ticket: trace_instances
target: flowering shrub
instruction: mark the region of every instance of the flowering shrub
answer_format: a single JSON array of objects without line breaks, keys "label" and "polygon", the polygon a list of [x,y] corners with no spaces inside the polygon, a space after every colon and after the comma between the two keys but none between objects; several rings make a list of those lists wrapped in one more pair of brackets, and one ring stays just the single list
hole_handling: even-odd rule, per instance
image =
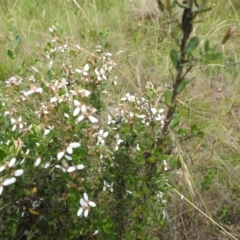
[{"label": "flowering shrub", "polygon": [[80,208],[78,212],[79,198],[85,190],[93,197],[97,198],[98,192],[96,184],[99,165],[98,159],[97,146],[104,144],[104,140],[107,136],[101,132],[98,120],[102,105],[101,93],[111,83],[110,74],[115,64],[110,53],[104,53],[99,45],[96,49],[96,54],[86,54],[86,61],[82,67],[74,66],[74,59],[85,51],[78,46],[73,44],[69,39],[62,40],[57,21],[49,30],[54,38],[41,50],[42,60],[36,59],[34,65],[27,70],[22,69],[21,74],[9,78],[6,82],[6,86],[3,92],[1,102],[2,130],[1,141],[0,192],[2,199],[2,207],[4,211],[1,224],[2,238],[9,236],[16,236],[20,238],[25,235],[31,238],[41,238],[53,236],[60,231],[63,238],[70,239],[80,235],[94,232],[97,227],[96,223],[89,228],[87,221],[83,225],[79,224],[79,217],[83,211],[86,218],[91,208],[97,205],[88,200],[88,194],[84,193],[84,198],[80,200]]},{"label": "flowering shrub", "polygon": [[[67,239],[74,239],[78,236],[90,237],[98,231],[98,236],[111,236],[115,238],[119,233],[122,237],[126,228],[132,229],[141,226],[135,222],[143,217],[146,210],[152,205],[152,214],[148,214],[150,221],[163,216],[162,211],[164,204],[163,189],[167,178],[159,173],[166,168],[166,160],[159,160],[159,154],[153,152],[156,140],[164,123],[165,118],[163,104],[160,104],[162,89],[155,89],[152,83],[147,83],[145,96],[127,93],[114,108],[116,113],[111,116],[106,114],[105,110],[106,106],[105,98],[110,96],[109,89],[116,85],[115,77],[110,75],[116,64],[112,59],[112,54],[105,52],[101,46],[97,46],[95,53],[88,54],[79,45],[75,45],[69,38],[63,40],[57,22],[49,30],[53,37],[40,52],[42,59],[35,59],[34,65],[26,70],[22,69],[21,74],[10,77],[2,94],[1,108],[2,116],[1,156],[2,160],[0,168],[1,180],[0,191],[4,212],[1,225],[2,229],[2,237],[11,236],[21,237],[27,235],[29,239],[49,237],[59,235]],[[158,166],[155,171],[153,180],[147,175],[148,169],[146,165],[159,161]],[[74,58],[85,55],[85,61],[82,66],[75,65]],[[153,204],[160,200],[160,205]]]}]

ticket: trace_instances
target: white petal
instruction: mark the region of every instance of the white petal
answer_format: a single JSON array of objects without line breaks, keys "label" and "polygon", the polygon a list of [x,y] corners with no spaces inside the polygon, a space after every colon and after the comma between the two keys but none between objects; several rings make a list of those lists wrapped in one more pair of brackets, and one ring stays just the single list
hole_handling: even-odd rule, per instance
[{"label": "white petal", "polygon": [[94,207],[96,207],[96,204],[94,202],[90,201],[88,202],[89,206]]},{"label": "white petal", "polygon": [[81,104],[78,100],[75,99],[74,101],[74,105],[78,107],[82,105]]},{"label": "white petal", "polygon": [[53,103],[57,101],[57,97],[55,96],[56,97],[52,97],[50,100],[51,103]]},{"label": "white petal", "polygon": [[5,168],[5,166],[0,166],[0,172],[2,172]]},{"label": "white petal", "polygon": [[62,167],[59,165],[55,165],[55,168],[59,168],[58,169]]},{"label": "white petal", "polygon": [[0,196],[2,194],[3,190],[3,186],[0,186]]},{"label": "white petal", "polygon": [[96,117],[90,116],[88,117],[91,122],[93,123],[97,123],[98,121],[98,119],[94,118]]},{"label": "white petal", "polygon": [[103,135],[104,139],[105,138],[108,136],[109,132],[105,132]]},{"label": "white petal", "polygon": [[88,202],[88,197],[87,193],[84,193],[83,196],[86,202],[87,200]]},{"label": "white petal", "polygon": [[15,131],[17,126],[15,125],[13,125],[12,131]]},{"label": "white petal", "polygon": [[11,167],[15,164],[16,160],[16,158],[12,158],[9,163],[8,166]]},{"label": "white petal", "polygon": [[100,73],[97,67],[95,70],[95,74],[98,76]]},{"label": "white petal", "polygon": [[157,112],[157,109],[155,108],[151,108],[151,111],[154,116]]},{"label": "white petal", "polygon": [[80,200],[80,205],[83,207],[87,207],[88,205],[82,197]]},{"label": "white petal", "polygon": [[63,157],[65,153],[63,152],[59,152],[57,155],[57,159],[59,160]]},{"label": "white petal", "polygon": [[44,136],[49,134],[51,130],[50,129],[46,129],[45,131],[44,129],[44,135],[43,133]]},{"label": "white petal", "polygon": [[89,64],[86,64],[84,67],[84,71],[88,71],[90,67],[89,68]]},{"label": "white petal", "polygon": [[80,73],[81,73],[83,72],[79,69],[75,69],[75,72]]},{"label": "white petal", "polygon": [[18,169],[20,170],[16,170],[14,173],[14,177],[15,175],[17,177],[22,175],[24,171],[22,170],[24,169]]},{"label": "white petal", "polygon": [[80,199],[81,205],[83,209],[88,208],[88,204],[82,199]]},{"label": "white petal", "polygon": [[36,92],[41,93],[42,93],[43,89],[42,88],[38,88],[37,87]]},{"label": "white petal", "polygon": [[85,209],[84,213],[84,217],[87,217],[89,212],[89,209]]},{"label": "white petal", "polygon": [[3,185],[3,186],[7,186],[11,184],[15,183],[16,179],[17,178],[13,177],[12,178],[4,180]]},{"label": "white petal", "polygon": [[69,168],[68,166],[67,172],[72,172],[76,170],[75,166],[70,166]]},{"label": "white petal", "polygon": [[66,158],[64,159],[68,159],[66,160],[70,161],[72,160],[72,157],[68,155],[63,156]]},{"label": "white petal", "polygon": [[81,108],[82,113],[86,113],[87,112],[87,108],[86,105],[82,105]]},{"label": "white petal", "polygon": [[76,108],[73,113],[73,115],[74,117],[78,115],[80,112],[80,108]]},{"label": "white petal", "polygon": [[[84,116],[82,115],[80,115],[77,120],[78,120],[78,122],[82,121],[84,118]],[[15,125],[14,124],[14,126],[15,126]]]},{"label": "white petal", "polygon": [[13,125],[16,121],[14,118],[11,118],[10,120]]},{"label": "white petal", "polygon": [[80,143],[74,142],[69,144],[71,148],[76,148],[80,147]]},{"label": "white petal", "polygon": [[25,158],[24,157],[20,163],[21,164],[23,164],[25,162]]},{"label": "white petal", "polygon": [[68,146],[67,148],[67,152],[71,155],[73,152],[73,150],[71,146]]},{"label": "white petal", "polygon": [[39,157],[35,160],[34,165],[35,166],[39,166],[39,165],[41,162],[41,158]]},{"label": "white petal", "polygon": [[80,208],[77,213],[77,216],[81,216],[83,212],[83,208]]},{"label": "white petal", "polygon": [[86,90],[80,90],[80,92],[84,93],[84,96],[88,97],[91,93],[90,91]]},{"label": "white petal", "polygon": [[77,165],[76,167],[79,171],[80,170],[84,169],[84,165],[80,164],[81,165]]},{"label": "white petal", "polygon": [[45,164],[43,168],[48,168],[50,166],[50,162],[49,162],[45,163]]}]

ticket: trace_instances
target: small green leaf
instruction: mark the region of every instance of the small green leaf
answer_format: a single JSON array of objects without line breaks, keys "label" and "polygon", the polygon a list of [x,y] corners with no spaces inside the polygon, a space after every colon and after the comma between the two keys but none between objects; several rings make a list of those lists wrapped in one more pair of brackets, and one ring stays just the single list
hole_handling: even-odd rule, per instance
[{"label": "small green leaf", "polygon": [[9,31],[13,31],[16,27],[16,22],[14,18],[12,18],[8,20],[8,25]]},{"label": "small green leaf", "polygon": [[190,53],[195,50],[199,43],[199,38],[195,36],[196,37],[192,37],[189,42],[185,50],[185,53],[189,54]]},{"label": "small green leaf", "polygon": [[204,132],[202,131],[198,131],[196,135],[197,137],[202,138],[204,137]]},{"label": "small green leaf", "polygon": [[171,120],[169,124],[169,128],[173,129],[174,128],[177,126],[178,126],[180,118],[178,117],[180,116],[177,116]]},{"label": "small green leaf", "polygon": [[211,60],[216,60],[221,58],[222,57],[222,53],[220,52],[216,52],[218,53],[213,53],[211,56]]},{"label": "small green leaf", "polygon": [[11,225],[10,235],[13,236],[15,236],[17,231],[17,223],[16,225],[15,223]]},{"label": "small green leaf", "polygon": [[9,154],[13,154],[15,150],[15,146],[14,145],[10,145],[8,150]]},{"label": "small green leaf", "polygon": [[172,92],[170,90],[167,90],[164,92],[165,102],[168,106],[170,106],[172,105]]},{"label": "small green leaf", "polygon": [[46,46],[50,49],[52,48],[52,46],[51,42],[47,42]]},{"label": "small green leaf", "polygon": [[52,70],[50,68],[47,72],[47,77],[48,81],[51,81],[52,79]]},{"label": "small green leaf", "polygon": [[178,87],[177,92],[178,94],[183,91],[186,85],[186,83],[182,82],[181,82]]},{"label": "small green leaf", "polygon": [[4,161],[3,160],[7,155],[6,151],[2,148],[0,148],[0,159],[1,161],[0,162]]},{"label": "small green leaf", "polygon": [[148,187],[144,184],[142,187],[142,189],[143,193],[148,194],[150,191]]},{"label": "small green leaf", "polygon": [[15,36],[14,42],[13,42],[15,47],[17,47],[21,42],[21,34],[20,36],[19,34]]},{"label": "small green leaf", "polygon": [[147,159],[147,162],[152,163],[153,163],[159,160],[159,157],[155,158],[157,157],[151,157]]},{"label": "small green leaf", "polygon": [[198,126],[195,124],[192,125],[190,130],[191,134],[195,134],[198,130]]},{"label": "small green leaf", "polygon": [[104,233],[109,234],[111,234],[111,230],[108,226],[104,225],[103,224],[103,229]]},{"label": "small green leaf", "polygon": [[191,126],[190,131],[191,134],[196,136],[200,138],[202,138],[204,136],[204,132],[202,132],[196,124],[195,124]]},{"label": "small green leaf", "polygon": [[177,70],[179,62],[179,58],[178,51],[174,49],[173,48],[170,52],[170,57],[173,65]]},{"label": "small green leaf", "polygon": [[181,128],[178,130],[178,134],[182,136],[186,136],[187,134],[187,133],[186,129]]},{"label": "small green leaf", "polygon": [[207,41],[205,42],[204,47],[205,53],[207,53],[211,50],[209,42],[209,40],[205,40]]},{"label": "small green leaf", "polygon": [[35,61],[35,67],[40,70],[41,68],[42,70],[42,64],[37,58]]},{"label": "small green leaf", "polygon": [[137,198],[141,198],[143,195],[143,193],[139,191],[134,191],[133,190],[132,195]]},{"label": "small green leaf", "polygon": [[210,170],[204,178],[202,182],[201,183],[201,190],[204,191],[209,190],[213,181],[213,180],[216,175],[216,171],[214,170],[211,171]]},{"label": "small green leaf", "polygon": [[39,125],[37,125],[34,129],[35,133],[39,136],[43,135],[43,128]]},{"label": "small green leaf", "polygon": [[29,147],[30,147],[34,148],[36,143],[37,143],[39,142],[39,138],[34,134],[28,134],[27,137],[29,143]]},{"label": "small green leaf", "polygon": [[193,80],[194,79],[183,79],[179,85],[178,88],[177,92],[178,94],[184,90],[185,86]]},{"label": "small green leaf", "polygon": [[7,53],[8,57],[13,60],[16,58],[15,54],[13,53],[14,52],[9,49],[7,51]]},{"label": "small green leaf", "polygon": [[112,227],[113,223],[110,217],[106,217],[108,218],[103,219],[101,223],[101,227],[103,231],[107,234],[111,234],[112,232]]},{"label": "small green leaf", "polygon": [[140,157],[136,159],[135,162],[136,164],[141,165],[145,164],[146,160],[142,157],[143,158]]}]

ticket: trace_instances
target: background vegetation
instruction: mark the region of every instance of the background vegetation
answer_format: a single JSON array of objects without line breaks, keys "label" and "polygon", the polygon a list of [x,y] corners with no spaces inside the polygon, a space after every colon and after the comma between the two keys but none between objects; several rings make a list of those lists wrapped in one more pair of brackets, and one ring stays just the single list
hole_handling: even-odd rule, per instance
[{"label": "background vegetation", "polygon": [[[178,146],[178,156],[186,163],[185,168],[178,171],[171,171],[168,176],[169,183],[174,186],[174,190],[168,191],[168,203],[153,211],[164,211],[165,218],[155,222],[154,228],[150,221],[145,222],[145,229],[135,231],[147,234],[137,236],[130,232],[127,239],[240,239],[239,221],[240,167],[239,127],[240,107],[239,93],[240,89],[239,78],[239,42],[240,6],[237,0],[215,0],[210,3],[212,10],[197,17],[192,34],[199,36],[201,47],[208,38],[212,47],[216,45],[216,50],[224,52],[222,57],[210,62],[199,62],[189,74],[195,79],[187,87],[185,93],[177,96],[181,111],[181,127],[186,128],[194,124],[205,133],[203,138],[191,138]],[[32,74],[31,66],[47,70],[43,60],[45,55],[44,48],[53,38],[49,32],[49,27],[55,26],[61,39],[69,38],[69,42],[78,44],[82,50],[75,59],[60,57],[53,63],[60,68],[61,60],[71,59],[72,67],[85,66],[87,56],[95,51],[95,45],[102,45],[105,52],[110,52],[116,64],[112,81],[116,75],[118,85],[112,91],[112,95],[104,98],[105,112],[112,112],[114,107],[120,102],[120,98],[129,92],[141,94],[147,82],[151,82],[158,88],[169,86],[172,82],[171,73],[172,65],[169,54],[175,43],[175,39],[178,29],[176,25],[169,25],[169,19],[165,16],[159,16],[155,13],[149,15],[153,9],[139,1],[96,0],[80,1],[78,6],[75,1],[61,0],[57,1],[19,0],[13,1],[3,0],[0,9],[1,19],[0,26],[2,30],[0,34],[0,73],[2,102],[11,102],[20,90],[26,90],[28,83],[21,89],[7,89],[9,100],[5,98],[7,81],[14,75],[28,76]],[[51,200],[53,204],[58,204],[63,213],[54,215],[51,222],[44,218],[52,207],[51,203],[47,204],[37,220],[38,214],[33,211],[19,229],[14,221],[14,213],[21,210],[17,207],[7,208],[8,192],[4,186],[0,223],[0,227],[3,231],[2,239],[11,239],[5,236],[10,236],[14,239],[19,239],[27,228],[24,224],[31,223],[27,239],[44,236],[46,240],[54,237],[58,239],[88,239],[118,239],[115,235],[111,235],[111,221],[105,217],[100,227],[92,218],[89,222],[77,217],[78,203],[85,190],[78,187],[70,186],[63,191],[47,180],[49,188],[46,192],[38,179],[47,176],[43,169],[34,180],[28,179],[28,188],[24,187],[16,193],[16,200],[37,194],[33,191],[39,191],[43,198]],[[65,217],[62,218],[65,208],[64,204],[52,194],[55,190],[76,197],[68,198],[71,206]],[[16,139],[11,139],[11,130],[10,123],[6,123],[5,117],[1,115],[1,121],[6,127],[1,127],[2,134],[1,141],[10,140],[16,148]],[[221,40],[231,26],[238,26],[230,42],[221,47]],[[103,195],[90,199],[107,208],[109,195]],[[36,116],[31,112],[26,114],[29,124],[31,120],[37,123]],[[68,185],[68,177],[59,179],[59,188],[63,185]],[[38,125],[34,125],[31,135],[39,134]],[[34,232],[39,224],[46,232],[38,233]],[[96,210],[93,216],[100,218],[101,210]],[[23,103],[21,112],[29,111]],[[97,227],[100,232],[98,235],[93,235]],[[89,186],[89,196],[93,191],[93,187]],[[89,178],[94,178],[96,173],[92,172]],[[101,214],[109,216],[110,212],[106,211]],[[64,134],[60,134],[57,139],[64,138]],[[65,224],[68,218],[71,218],[70,224]],[[81,151],[76,154],[86,157]],[[5,164],[5,156],[0,159]],[[51,234],[46,231],[53,228]],[[72,132],[71,139],[76,138]],[[2,104],[2,114],[5,106]],[[19,154],[14,149],[14,155]],[[36,107],[34,101],[32,108]],[[67,232],[72,230],[72,235]]]}]

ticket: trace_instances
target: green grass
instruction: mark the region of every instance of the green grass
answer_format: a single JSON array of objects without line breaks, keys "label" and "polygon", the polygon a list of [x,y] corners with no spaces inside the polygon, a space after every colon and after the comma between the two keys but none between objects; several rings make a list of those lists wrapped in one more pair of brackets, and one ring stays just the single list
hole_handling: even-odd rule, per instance
[{"label": "green grass", "polygon": [[[239,41],[240,14],[238,1],[214,0],[211,4],[215,3],[211,11],[199,17],[194,31],[203,41],[207,39],[221,51],[223,51],[223,58],[208,65],[198,66],[190,73],[195,79],[183,94],[178,97],[182,104],[183,117],[182,122],[187,125],[197,123],[205,133],[204,139],[190,141],[182,146],[183,157],[187,164],[189,175],[182,179],[181,193],[190,198],[192,203],[206,213],[213,219],[220,224],[238,240],[240,236],[239,220],[239,203],[240,189],[239,185],[240,173],[240,149],[239,144],[240,140],[239,127],[240,108],[239,57],[240,52]],[[118,99],[124,92],[138,92],[145,82],[150,81],[159,86],[171,83],[169,52],[174,45],[174,40],[171,36],[170,27],[165,24],[165,18],[159,21],[139,19],[136,14],[131,12],[129,1],[105,0],[78,1],[79,3],[84,2],[79,9],[74,2],[61,0],[57,1],[19,0],[12,1],[4,0],[0,11],[1,19],[0,26],[1,30],[0,37],[0,79],[3,83],[9,77],[16,74],[22,66],[27,66],[34,61],[40,53],[38,46],[44,46],[51,38],[47,31],[56,19],[63,30],[63,36],[72,38],[86,51],[90,52],[99,44],[106,45],[107,51],[112,53],[117,64],[116,71],[118,78],[119,88],[115,93],[114,99]],[[184,230],[178,235],[178,239],[214,239],[214,234],[219,239],[232,239],[225,237],[218,228],[191,206],[184,202],[180,203],[175,194],[172,194],[172,204],[168,209],[169,216]],[[8,58],[6,50],[14,48],[12,41],[17,34],[21,35],[21,43],[15,50],[17,57],[14,61]],[[215,176],[209,186],[209,190],[201,192],[201,183],[211,169],[216,172]],[[220,42],[229,27],[234,25],[238,27],[230,41],[222,48]],[[224,207],[230,207],[222,219],[217,213]],[[194,196],[189,193],[189,184],[193,185]],[[85,59],[76,59],[76,65],[83,63]],[[225,61],[230,59],[230,65],[226,66]],[[177,204],[182,204],[182,208],[177,208]],[[196,149],[198,144],[202,144],[200,148]]]}]

